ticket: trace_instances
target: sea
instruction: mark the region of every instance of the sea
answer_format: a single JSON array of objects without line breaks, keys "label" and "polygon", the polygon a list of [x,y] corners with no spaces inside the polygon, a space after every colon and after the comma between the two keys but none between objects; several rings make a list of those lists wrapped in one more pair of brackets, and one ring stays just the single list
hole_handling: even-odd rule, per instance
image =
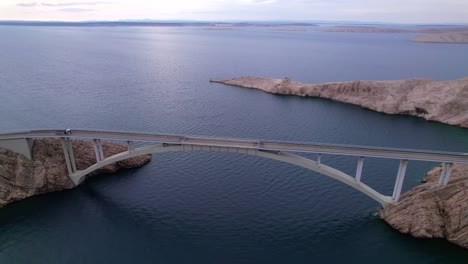
[{"label": "sea", "polygon": [[[468,129],[403,115],[388,115],[324,99],[274,95],[255,90],[210,83],[210,79],[224,79],[243,76],[288,77],[298,81],[311,83],[358,80],[393,80],[417,77],[444,80],[463,78],[468,75],[468,45],[419,43],[408,41],[416,34],[400,33],[340,33],[322,32],[319,26],[302,31],[281,31],[266,27],[247,27],[218,30],[202,27],[100,27],[0,26],[0,132],[35,129],[92,129],[187,135],[341,144],[463,152],[468,152]],[[372,263],[468,263],[468,251],[443,239],[418,239],[399,233],[378,217],[379,203],[342,183],[319,174],[285,163],[236,153],[176,152],[155,155],[147,166],[88,179],[75,189],[35,196],[0,208],[0,263]],[[383,194],[391,195],[398,169],[398,160],[367,158],[364,165],[362,181]],[[410,161],[403,189],[407,191],[416,185],[438,163]],[[357,158],[324,154],[321,162],[352,175],[356,172]],[[316,154],[300,154],[315,160]]]}]

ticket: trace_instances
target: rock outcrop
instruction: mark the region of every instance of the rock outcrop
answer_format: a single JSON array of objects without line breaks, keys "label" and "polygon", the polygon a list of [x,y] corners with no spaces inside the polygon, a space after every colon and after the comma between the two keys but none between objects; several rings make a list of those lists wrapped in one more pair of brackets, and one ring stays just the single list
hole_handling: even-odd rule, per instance
[{"label": "rock outcrop", "polygon": [[446,81],[437,81],[429,79],[416,79],[381,81],[362,81],[336,82],[317,84],[307,84],[294,81],[288,78],[280,79],[253,77],[242,77],[232,79],[213,81],[218,83],[262,90],[269,93],[287,95],[318,97],[330,99],[337,101],[361,106],[365,108],[389,114],[401,114],[417,116],[430,120],[463,127],[468,127],[468,76],[462,79]]},{"label": "rock outcrop", "polygon": [[453,43],[468,44],[468,27],[464,26],[460,26],[456,27],[451,26],[432,28],[420,28],[416,27],[402,28],[392,28],[384,26],[377,26],[373,27],[369,26],[336,26],[332,27],[327,27],[322,31],[327,32],[337,32],[360,33],[424,33],[410,40],[416,42],[439,43]]},{"label": "rock outcrop", "polygon": [[[220,83],[248,88],[259,89],[269,93],[289,95],[320,97],[357,105],[380,112],[391,114],[407,114],[462,127],[468,127],[468,78],[450,81],[435,81],[428,79],[415,79],[391,81],[363,81],[341,82],[318,84],[306,84],[294,81],[288,78],[280,79],[274,79],[254,77],[242,77],[228,80],[214,81]],[[468,249],[468,165],[456,164],[453,169],[451,179],[448,185],[442,187],[438,184],[441,168],[436,168],[429,172],[422,185],[417,186],[403,195],[397,204],[390,205],[380,211],[381,218],[400,232],[422,238],[443,238]]]},{"label": "rock outcrop", "polygon": [[385,27],[381,27],[361,26],[333,26],[335,27],[330,27],[323,30],[323,32],[340,32],[361,33],[410,33],[413,32],[405,29],[401,29]]},{"label": "rock outcrop", "polygon": [[[30,160],[20,154],[4,149],[0,148],[0,207],[12,202],[20,200],[34,195],[73,188],[75,186],[67,176],[67,169],[60,139],[35,139],[32,151],[33,159]],[[77,170],[85,169],[96,162],[92,142],[77,140],[72,142],[76,161]],[[100,174],[114,173],[121,168],[130,168],[142,166],[151,161],[151,154],[120,161],[102,168],[94,172],[89,176]],[[125,151],[127,147],[120,144],[104,142],[103,150],[106,157]]]},{"label": "rock outcrop", "polygon": [[452,174],[450,182],[445,186],[439,186],[438,181],[441,171],[441,167],[436,168],[429,172],[424,180],[424,183],[403,194],[398,204],[390,205],[380,211],[380,217],[385,220],[388,224],[402,233],[409,234],[415,237],[422,238],[445,238],[454,243],[463,247],[468,248],[468,165],[455,165]]},{"label": "rock outcrop", "polygon": [[436,33],[426,34],[418,36],[410,40],[416,42],[440,43],[451,43],[468,44],[468,30],[464,32],[456,32]]}]

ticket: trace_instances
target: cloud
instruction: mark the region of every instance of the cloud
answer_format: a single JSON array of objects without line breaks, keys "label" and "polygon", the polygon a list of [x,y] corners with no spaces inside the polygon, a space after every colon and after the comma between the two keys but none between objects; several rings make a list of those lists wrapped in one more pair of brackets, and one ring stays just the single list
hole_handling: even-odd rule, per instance
[{"label": "cloud", "polygon": [[50,7],[64,7],[83,6],[111,4],[110,2],[105,2],[97,1],[95,2],[74,2],[54,3],[40,3],[36,2],[24,3],[18,3],[17,6],[24,7],[35,7],[39,6]]},{"label": "cloud", "polygon": [[66,12],[86,12],[95,11],[95,9],[91,9],[79,8],[62,8],[60,9],[59,10],[59,11]]},{"label": "cloud", "polygon": [[24,7],[29,7],[40,6],[40,4],[38,3],[18,3],[17,6]]},{"label": "cloud", "polygon": [[[0,19],[23,20],[37,19],[42,20],[95,20],[138,19],[146,18],[155,19],[224,20],[315,20],[334,21],[332,20],[393,22],[408,23],[468,23],[468,0],[396,0],[388,1],[366,0],[0,0]],[[87,12],[94,8],[94,12]]]},{"label": "cloud", "polygon": [[278,1],[276,0],[241,0],[242,3],[249,4],[258,4],[263,5],[276,3]]}]

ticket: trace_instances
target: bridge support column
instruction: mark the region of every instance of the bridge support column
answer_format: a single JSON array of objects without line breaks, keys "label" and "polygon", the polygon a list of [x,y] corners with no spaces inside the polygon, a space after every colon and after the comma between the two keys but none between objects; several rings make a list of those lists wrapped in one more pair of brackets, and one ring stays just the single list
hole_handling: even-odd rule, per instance
[{"label": "bridge support column", "polygon": [[130,154],[135,148],[133,144],[133,141],[127,141],[128,151]]},{"label": "bridge support column", "polygon": [[67,168],[69,175],[72,175],[75,171],[76,173],[76,167],[74,155],[70,139],[66,138],[61,138],[64,155]]},{"label": "bridge support column", "polygon": [[100,162],[101,161],[100,158],[99,147],[97,143],[97,140],[95,139],[93,139],[93,144],[96,160],[96,162]]},{"label": "bridge support column", "polygon": [[98,140],[98,144],[99,148],[100,159],[103,160],[105,159],[103,151],[103,148],[101,140]]},{"label": "bridge support column", "polygon": [[355,178],[357,183],[360,183],[361,181],[362,170],[363,170],[364,157],[360,156],[362,157],[359,157],[356,173],[356,174]]},{"label": "bridge support column", "polygon": [[320,153],[318,153],[317,160],[318,166],[322,165],[321,164],[321,160],[322,154]]},{"label": "bridge support column", "polygon": [[103,150],[102,143],[100,139],[94,139],[93,142],[94,149],[96,158],[96,162],[100,162],[100,161],[104,160],[104,155]]},{"label": "bridge support column", "polygon": [[68,149],[70,156],[71,165],[74,172],[76,172],[77,171],[76,166],[76,162],[73,149],[72,140],[69,138],[66,139]]},{"label": "bridge support column", "polygon": [[409,160],[401,160],[400,163],[396,181],[392,197],[396,203],[398,201],[400,197],[404,179],[407,167],[408,161]]},{"label": "bridge support column", "polygon": [[443,163],[443,166],[439,180],[439,184],[444,186],[448,184],[451,174],[453,167],[454,164],[452,163]]}]

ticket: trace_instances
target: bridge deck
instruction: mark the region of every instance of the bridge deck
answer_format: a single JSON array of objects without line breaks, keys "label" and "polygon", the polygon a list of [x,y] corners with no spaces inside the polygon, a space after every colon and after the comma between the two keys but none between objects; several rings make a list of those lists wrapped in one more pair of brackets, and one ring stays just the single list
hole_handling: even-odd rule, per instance
[{"label": "bridge deck", "polygon": [[360,146],[307,143],[276,141],[271,141],[223,138],[171,135],[151,134],[145,133],[123,132],[88,130],[72,130],[72,135],[65,135],[63,130],[31,130],[27,131],[13,132],[0,134],[0,140],[20,138],[60,138],[95,139],[125,141],[130,141],[153,142],[171,144],[179,144],[199,146],[205,146],[228,147],[276,151],[330,154],[396,159],[456,163],[463,163],[468,164],[468,153],[461,153],[419,150],[389,148]]}]

